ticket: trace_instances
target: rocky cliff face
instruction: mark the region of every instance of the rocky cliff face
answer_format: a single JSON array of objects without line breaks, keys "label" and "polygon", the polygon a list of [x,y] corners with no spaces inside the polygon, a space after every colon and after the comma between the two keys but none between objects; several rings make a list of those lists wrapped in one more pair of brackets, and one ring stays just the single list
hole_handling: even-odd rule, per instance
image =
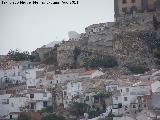
[{"label": "rocky cliff face", "polygon": [[[134,16],[129,15],[122,18],[118,18],[116,22],[110,23],[105,23],[95,24],[87,27],[85,30],[86,33],[83,34],[82,33],[78,42],[77,40],[75,45],[75,41],[68,41],[68,43],[62,45],[61,49],[59,49],[58,54],[58,60],[60,64],[58,65],[62,65],[66,63],[74,63],[74,57],[73,52],[76,46],[77,46],[81,48],[81,53],[78,57],[77,61],[80,63],[86,58],[102,57],[107,55],[116,57],[120,66],[125,66],[129,64],[137,64],[144,65],[148,67],[154,66],[154,62],[153,51],[155,48],[160,47],[159,36],[159,28],[155,30],[154,25],[153,17],[154,15],[157,21],[159,20],[160,13],[158,12],[153,12],[149,13],[139,13]],[[67,50],[64,48],[68,48]],[[70,46],[67,45],[70,44]]]},{"label": "rocky cliff face", "polygon": [[114,50],[114,54],[119,62],[119,65],[124,66],[132,64],[141,65],[145,65],[143,66],[149,67],[154,66],[153,54],[153,48],[157,47],[156,46],[154,43],[156,40],[156,34],[152,31],[142,31],[140,32],[124,32],[116,33],[114,36],[114,47],[113,45]]}]

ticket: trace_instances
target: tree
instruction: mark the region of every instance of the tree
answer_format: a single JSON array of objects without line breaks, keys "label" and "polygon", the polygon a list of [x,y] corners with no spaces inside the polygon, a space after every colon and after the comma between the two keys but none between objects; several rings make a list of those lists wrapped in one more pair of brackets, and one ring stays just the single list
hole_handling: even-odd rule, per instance
[{"label": "tree", "polygon": [[48,106],[48,107],[41,110],[40,112],[43,113],[53,113],[53,106]]},{"label": "tree", "polygon": [[76,102],[70,105],[72,114],[75,115],[79,118],[79,117],[85,115],[83,114],[89,111],[89,105],[88,105],[85,103],[80,103]]},{"label": "tree", "polygon": [[8,55],[11,60],[18,61],[29,60],[30,56],[28,51],[25,51],[21,52],[18,50],[10,50],[7,55]]},{"label": "tree", "polygon": [[65,117],[58,115],[52,114],[48,114],[50,115],[47,115],[43,117],[42,116],[42,120],[66,120]]},{"label": "tree", "polygon": [[54,50],[52,50],[46,53],[44,56],[45,60],[44,58],[44,63],[49,65],[54,64],[56,67],[57,63],[57,53],[56,49]]},{"label": "tree", "polygon": [[31,62],[40,62],[40,59],[39,54],[35,51],[33,51],[30,56],[29,58]]},{"label": "tree", "polygon": [[95,101],[99,101],[98,102],[103,108],[102,112],[105,112],[106,108],[106,106],[105,99],[111,97],[112,95],[112,93],[110,92],[99,92],[98,94],[94,95],[94,97]]},{"label": "tree", "polygon": [[78,57],[81,53],[81,49],[79,47],[75,47],[74,52],[73,50],[74,58],[74,63],[73,67],[76,67],[77,59]]},{"label": "tree", "polygon": [[16,120],[31,120],[31,116],[28,115],[24,113],[21,113],[18,117],[18,119]]},{"label": "tree", "polygon": [[131,72],[131,73],[136,74],[144,74],[146,70],[145,66],[141,65],[129,65],[128,68]]}]

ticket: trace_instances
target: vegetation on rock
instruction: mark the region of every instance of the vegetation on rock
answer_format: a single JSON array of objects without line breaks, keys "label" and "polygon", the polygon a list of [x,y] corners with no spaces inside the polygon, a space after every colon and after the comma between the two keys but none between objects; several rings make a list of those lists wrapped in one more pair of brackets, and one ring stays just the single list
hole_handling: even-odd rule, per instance
[{"label": "vegetation on rock", "polygon": [[112,68],[116,66],[118,66],[118,62],[117,61],[114,57],[110,56],[106,56],[108,57],[100,58],[95,58],[86,60],[85,64],[84,62],[84,67],[89,68],[95,68],[99,67],[108,68]]},{"label": "vegetation on rock", "polygon": [[58,63],[57,60],[57,49],[59,46],[59,44],[55,44],[54,48],[50,51],[45,54],[44,56],[45,60],[44,58],[44,63],[48,65],[53,65],[53,63],[56,67]]},{"label": "vegetation on rock", "polygon": [[66,120],[65,117],[58,115],[52,114],[48,114],[50,115],[47,115],[43,117],[42,116],[42,120]]},{"label": "vegetation on rock", "polygon": [[18,61],[30,60],[30,56],[28,51],[21,52],[18,50],[10,50],[7,55],[8,55],[11,60]]}]

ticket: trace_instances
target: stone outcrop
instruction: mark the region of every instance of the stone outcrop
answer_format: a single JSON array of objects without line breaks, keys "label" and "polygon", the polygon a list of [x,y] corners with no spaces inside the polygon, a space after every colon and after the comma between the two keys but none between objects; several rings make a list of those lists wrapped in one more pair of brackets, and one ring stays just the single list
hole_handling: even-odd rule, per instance
[{"label": "stone outcrop", "polygon": [[76,47],[80,47],[78,46],[80,45],[78,41],[66,41],[60,45],[61,46],[57,48],[57,56],[58,66],[62,67],[63,66],[72,66],[70,65],[74,64],[74,51]]},{"label": "stone outcrop", "polygon": [[158,22],[159,20],[160,13],[158,12],[148,12],[146,13],[138,13],[133,16],[134,15],[128,15],[121,17],[117,18],[116,22],[105,23],[95,24],[91,25],[86,28],[85,29],[85,33],[81,34],[79,40],[77,41],[70,41],[66,42],[59,47],[58,50],[58,58],[59,66],[66,64],[73,64],[74,62],[74,52],[75,47],[77,47],[81,48],[81,53],[78,57],[77,61],[79,63],[83,62],[84,59],[89,58],[108,56],[112,56],[116,57],[120,66],[125,66],[129,64],[137,64],[144,65],[148,67],[154,66],[154,61],[153,50],[158,47],[160,47],[159,34],[160,31],[159,28],[155,31],[153,18],[155,17]]},{"label": "stone outcrop", "polygon": [[155,46],[157,45],[153,43],[156,42],[156,38],[155,40],[156,34],[152,31],[144,31],[142,32],[124,32],[116,33],[114,36],[114,47],[113,45],[114,50],[114,54],[119,62],[119,65],[123,66],[131,64],[135,64],[147,66],[147,67],[154,66],[153,56],[152,54],[153,48],[157,47]]}]

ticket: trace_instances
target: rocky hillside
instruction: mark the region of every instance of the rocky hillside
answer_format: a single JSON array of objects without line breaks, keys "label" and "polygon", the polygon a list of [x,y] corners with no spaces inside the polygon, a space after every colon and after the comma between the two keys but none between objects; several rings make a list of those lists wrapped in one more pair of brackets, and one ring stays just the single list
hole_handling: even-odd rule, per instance
[{"label": "rocky hillside", "polygon": [[[79,39],[78,41],[73,39],[66,42],[60,45],[57,52],[58,52],[57,58],[58,64],[59,66],[63,66],[68,64],[72,66],[72,65],[76,63],[76,65],[83,65],[86,59],[102,58],[106,56],[110,56],[114,57],[117,61],[120,67],[131,65],[143,65],[143,66],[151,68],[151,67],[155,67],[154,56],[153,52],[156,48],[160,47],[160,33],[159,24],[160,18],[159,20],[160,13],[158,12],[152,12],[148,13],[138,13],[135,15],[128,15],[117,19],[116,22],[94,24],[85,28],[85,33],[81,34]],[[75,49],[79,48],[80,50],[79,54],[75,54]]]}]

